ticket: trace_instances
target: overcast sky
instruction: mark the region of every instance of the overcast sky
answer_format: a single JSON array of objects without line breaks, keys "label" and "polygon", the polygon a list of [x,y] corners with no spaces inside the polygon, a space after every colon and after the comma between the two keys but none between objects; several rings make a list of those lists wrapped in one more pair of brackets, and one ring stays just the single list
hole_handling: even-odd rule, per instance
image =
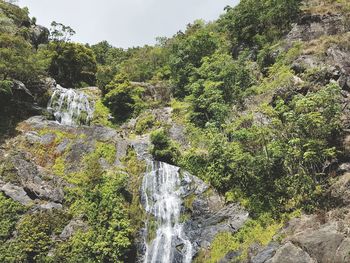
[{"label": "overcast sky", "polygon": [[171,36],[180,30],[184,30],[187,24],[201,18],[210,21],[217,18],[223,11],[224,7],[228,5],[235,5],[239,0],[19,0],[20,6],[27,6],[30,11],[30,16],[37,17],[37,23],[49,27],[52,21],[56,21],[72,27],[77,33],[73,40],[81,42],[93,44],[105,40],[118,47],[129,47],[147,44],[154,44],[156,36]]}]

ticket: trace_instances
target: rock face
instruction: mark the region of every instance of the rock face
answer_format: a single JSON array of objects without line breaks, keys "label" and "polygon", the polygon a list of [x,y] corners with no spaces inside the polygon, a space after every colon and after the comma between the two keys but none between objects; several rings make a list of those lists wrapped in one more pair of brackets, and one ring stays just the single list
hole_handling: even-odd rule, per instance
[{"label": "rock face", "polygon": [[30,29],[31,35],[31,41],[36,48],[41,44],[45,44],[48,43],[49,39],[50,32],[49,31],[47,28],[39,25],[32,25]]},{"label": "rock face", "polygon": [[307,253],[300,248],[296,246],[290,242],[287,242],[287,243],[277,250],[275,255],[270,259],[263,262],[270,263],[278,263],[282,262],[287,263],[317,263],[317,261],[316,261],[310,257]]},{"label": "rock face", "polygon": [[221,232],[236,232],[244,223],[248,218],[249,214],[237,204],[233,204],[225,205],[223,198],[214,191],[206,184],[201,180],[193,176],[186,172],[183,172],[182,186],[185,190],[184,199],[186,213],[190,214],[190,219],[184,224],[185,231],[190,239],[196,252],[200,249],[207,249],[210,245],[216,235]]},{"label": "rock face", "polygon": [[342,16],[338,14],[328,14],[324,15],[312,14],[305,14],[300,18],[298,22],[293,28],[288,35],[287,38],[290,41],[307,41],[315,39],[320,37],[324,35],[333,35],[342,33],[346,31],[346,27],[344,25]]},{"label": "rock face", "polygon": [[259,262],[274,263],[284,262],[331,263],[342,263],[349,262],[350,256],[349,236],[350,212],[349,208],[335,209],[323,215],[311,215],[293,219],[288,224],[280,233],[287,237],[282,241],[281,245],[273,245],[263,249],[260,252],[253,256],[250,262],[255,263]]},{"label": "rock face", "polygon": [[0,189],[5,195],[22,204],[23,205],[29,205],[32,201],[22,187],[17,186],[10,183],[6,183],[8,184],[3,185]]}]

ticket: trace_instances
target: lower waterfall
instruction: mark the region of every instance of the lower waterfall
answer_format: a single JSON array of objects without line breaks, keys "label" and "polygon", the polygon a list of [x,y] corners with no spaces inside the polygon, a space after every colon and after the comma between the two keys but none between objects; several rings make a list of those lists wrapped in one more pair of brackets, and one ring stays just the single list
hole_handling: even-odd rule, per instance
[{"label": "lower waterfall", "polygon": [[146,224],[147,232],[150,232],[150,228],[155,227],[155,232],[153,240],[149,240],[149,237],[145,238],[146,242],[146,250],[144,258],[144,263],[168,263],[177,262],[190,263],[192,259],[192,244],[187,238],[183,230],[183,226],[180,221],[182,203],[181,194],[180,177],[179,168],[162,162],[150,162],[149,166],[149,170],[144,177],[142,187],[142,197],[145,208],[150,218]]}]

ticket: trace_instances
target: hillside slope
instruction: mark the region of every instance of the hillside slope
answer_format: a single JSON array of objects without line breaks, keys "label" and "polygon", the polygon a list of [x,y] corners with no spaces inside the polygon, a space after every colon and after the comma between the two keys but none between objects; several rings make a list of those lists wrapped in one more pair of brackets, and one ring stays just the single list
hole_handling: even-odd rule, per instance
[{"label": "hillside slope", "polygon": [[[71,28],[56,23],[51,31],[36,25],[25,10],[0,0],[0,114],[1,120],[0,143],[0,262],[141,262],[145,256],[153,262],[163,260],[157,251],[165,251],[158,243],[170,244],[172,262],[212,262],[235,262],[270,263],[274,262],[343,263],[350,261],[350,66],[350,5],[347,0],[243,0],[235,7],[227,7],[219,20],[209,23],[198,20],[171,38],[160,38],[158,45],[133,48],[125,50],[113,47],[105,41],[92,46],[69,42]],[[167,213],[167,202],[159,201],[159,194],[169,195],[173,211]],[[162,237],[164,222],[168,222],[172,239],[168,240]]]}]

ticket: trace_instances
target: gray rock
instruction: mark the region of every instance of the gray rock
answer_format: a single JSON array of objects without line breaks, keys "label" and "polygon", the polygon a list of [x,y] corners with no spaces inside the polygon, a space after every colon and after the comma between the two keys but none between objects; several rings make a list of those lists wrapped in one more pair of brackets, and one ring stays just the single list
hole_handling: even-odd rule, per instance
[{"label": "gray rock", "polygon": [[[334,197],[340,199],[344,204],[349,205],[350,203],[350,173],[348,172],[338,178],[338,180],[330,187],[332,197]],[[341,167],[344,169],[345,169],[345,167]]]},{"label": "gray rock", "polygon": [[274,243],[270,243],[267,247],[262,250],[256,255],[252,257],[251,262],[252,263],[263,263],[270,259],[275,255],[276,251],[278,248],[278,244]]},{"label": "gray rock", "polygon": [[248,218],[249,214],[237,204],[233,204],[225,205],[222,197],[201,180],[197,177],[193,176],[186,172],[182,172],[183,176],[181,186],[183,190],[184,199],[189,198],[193,198],[192,207],[187,209],[190,216],[190,219],[184,223],[184,229],[193,246],[194,250],[197,251],[202,248],[207,249],[210,245],[217,234],[221,232],[235,232],[240,229]]},{"label": "gray rock", "polygon": [[38,169],[38,167],[28,159],[25,153],[20,152],[15,154],[8,156],[8,162],[12,164],[15,168],[16,173],[18,181],[23,188],[33,196],[32,200],[36,198],[62,203],[64,196],[63,187],[64,185],[62,180],[58,178],[51,176],[51,180],[49,175],[43,173],[43,171]]},{"label": "gray rock", "polygon": [[116,145],[116,152],[115,165],[121,165],[122,158],[126,156],[129,145],[129,144],[127,140],[119,140]]},{"label": "gray rock", "polygon": [[25,134],[25,138],[28,143],[32,145],[36,143],[40,143],[41,139],[41,138],[37,132],[36,132],[30,131],[32,132],[29,132]]},{"label": "gray rock", "polygon": [[169,134],[171,139],[179,143],[183,146],[185,147],[187,144],[188,143],[185,134],[185,128],[184,126],[179,124],[175,122],[173,122],[172,125],[169,130]]},{"label": "gray rock", "polygon": [[337,172],[340,173],[349,172],[350,170],[350,163],[341,163],[343,164],[339,165]]},{"label": "gray rock", "polygon": [[227,253],[224,258],[220,259],[219,263],[229,263],[234,262],[234,258],[235,259],[241,255],[241,253],[239,252],[232,251],[228,253]]},{"label": "gray rock", "polygon": [[54,134],[49,133],[44,135],[41,138],[40,143],[45,146],[50,144],[53,143],[56,138],[56,135]]},{"label": "gray rock", "polygon": [[52,202],[48,202],[43,204],[38,205],[38,208],[42,210],[47,210],[58,209],[62,209],[62,204]]},{"label": "gray rock", "polygon": [[22,204],[23,205],[27,205],[31,204],[33,200],[29,197],[22,187],[17,186],[10,183],[6,183],[8,184],[3,185],[0,189],[5,195],[18,202]]},{"label": "gray rock", "polygon": [[66,138],[65,137],[59,145],[57,145],[56,149],[56,153],[59,154],[63,154],[67,149],[70,143],[70,140]]},{"label": "gray rock", "polygon": [[88,229],[88,225],[85,222],[80,219],[72,219],[66,227],[65,225],[65,227],[59,236],[61,239],[66,240],[73,236],[75,232],[79,231],[77,230],[85,231]]},{"label": "gray rock", "polygon": [[338,248],[342,243],[344,239],[344,235],[337,231],[337,227],[334,223],[324,226],[320,229],[316,230],[308,230],[303,232],[296,235],[292,238],[293,243],[297,242],[302,247],[309,253],[309,255],[317,259],[317,262],[328,263],[334,263],[334,259]]},{"label": "gray rock", "polygon": [[334,260],[335,263],[350,262],[350,238],[345,238],[347,239],[344,239],[340,246],[338,248],[335,255]]},{"label": "gray rock", "polygon": [[313,259],[304,251],[299,247],[296,246],[290,242],[287,242],[287,243],[277,250],[276,254],[270,259],[265,262],[268,263],[317,263],[317,261]]},{"label": "gray rock", "polygon": [[50,34],[49,30],[45,27],[38,25],[33,25],[30,30],[31,32],[31,40],[35,47],[37,47],[41,44],[45,44],[48,43],[49,39],[49,34]]},{"label": "gray rock", "polygon": [[286,38],[288,42],[299,41],[309,41],[313,39],[316,39],[322,36],[327,35],[333,35],[342,33],[346,31],[346,28],[344,27],[343,18],[341,15],[335,14],[317,15],[309,14],[305,14],[298,23],[294,24],[292,29]]},{"label": "gray rock", "polygon": [[17,80],[13,80],[13,84],[12,88],[13,96],[14,100],[21,102],[28,102],[32,103],[34,101],[34,97],[30,90],[21,82]]}]

